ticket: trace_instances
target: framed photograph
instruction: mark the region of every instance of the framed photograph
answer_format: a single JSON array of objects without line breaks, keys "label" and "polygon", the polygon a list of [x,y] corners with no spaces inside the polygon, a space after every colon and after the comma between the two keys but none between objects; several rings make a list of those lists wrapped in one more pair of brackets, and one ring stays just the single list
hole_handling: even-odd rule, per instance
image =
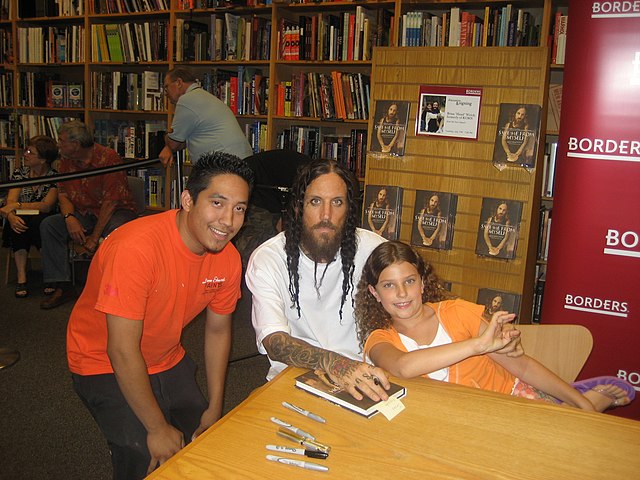
[{"label": "framed photograph", "polygon": [[419,103],[419,108],[416,119],[416,135],[424,135],[471,139],[477,140],[478,134],[479,117],[482,95],[482,88],[476,87],[420,86]]}]

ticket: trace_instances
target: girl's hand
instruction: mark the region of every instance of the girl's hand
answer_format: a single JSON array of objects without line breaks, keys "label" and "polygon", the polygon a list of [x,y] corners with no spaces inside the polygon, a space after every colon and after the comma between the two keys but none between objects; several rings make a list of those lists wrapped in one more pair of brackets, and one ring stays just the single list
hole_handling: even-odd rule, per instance
[{"label": "girl's hand", "polygon": [[507,324],[511,322],[515,319],[516,315],[503,311],[498,311],[493,316],[487,328],[477,337],[478,343],[476,348],[477,354],[484,354],[493,352],[502,349],[515,339],[520,336],[520,331],[513,328],[503,328]]}]

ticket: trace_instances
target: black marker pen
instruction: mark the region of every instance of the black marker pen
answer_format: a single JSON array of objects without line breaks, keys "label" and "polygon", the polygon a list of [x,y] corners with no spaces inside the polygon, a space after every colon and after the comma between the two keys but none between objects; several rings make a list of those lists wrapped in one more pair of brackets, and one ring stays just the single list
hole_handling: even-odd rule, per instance
[{"label": "black marker pen", "polygon": [[329,456],[327,452],[320,451],[316,451],[300,448],[296,448],[283,446],[271,445],[266,445],[266,450],[274,451],[282,453],[286,453],[306,456],[312,458],[321,459],[325,459]]}]

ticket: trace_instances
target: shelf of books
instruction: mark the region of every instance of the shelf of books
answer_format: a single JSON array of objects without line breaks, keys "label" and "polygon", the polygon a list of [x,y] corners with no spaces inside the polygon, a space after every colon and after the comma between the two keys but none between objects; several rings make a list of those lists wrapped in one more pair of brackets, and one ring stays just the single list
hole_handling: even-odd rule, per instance
[{"label": "shelf of books", "polygon": [[549,43],[551,60],[549,85],[546,136],[541,186],[541,203],[539,213],[539,225],[537,243],[537,260],[535,274],[534,294],[532,313],[532,323],[540,323],[542,319],[542,305],[546,281],[547,263],[552,226],[555,171],[561,111],[563,84],[564,62],[564,54],[566,49],[568,24],[568,2],[554,2],[555,11],[553,12]]},{"label": "shelf of books", "polygon": [[[203,87],[223,100],[232,109],[255,151],[289,147],[310,155],[336,159],[348,165],[362,179],[366,172],[367,149],[372,141],[369,125],[372,115],[371,86],[377,73],[372,63],[375,49],[397,45],[416,48],[450,46],[520,46],[530,48],[548,43],[546,32],[555,32],[557,22],[554,0],[520,0],[490,2],[489,6],[476,1],[409,0],[329,1],[289,0],[274,2],[267,0],[154,0],[118,2],[91,0],[32,1],[4,0],[6,8],[0,11],[0,126],[18,122],[10,128],[0,129],[17,137],[11,142],[3,141],[2,145],[22,145],[18,125],[29,125],[29,131],[50,132],[56,118],[79,117],[96,129],[98,138],[117,148],[126,159],[156,152],[156,146],[149,146],[149,136],[167,129],[171,122],[171,109],[161,96],[164,76],[169,68],[187,64],[200,77]],[[170,205],[171,178],[165,180],[165,205]],[[438,74],[440,66],[435,63],[425,78]],[[397,69],[395,83],[403,83],[402,68]]]}]

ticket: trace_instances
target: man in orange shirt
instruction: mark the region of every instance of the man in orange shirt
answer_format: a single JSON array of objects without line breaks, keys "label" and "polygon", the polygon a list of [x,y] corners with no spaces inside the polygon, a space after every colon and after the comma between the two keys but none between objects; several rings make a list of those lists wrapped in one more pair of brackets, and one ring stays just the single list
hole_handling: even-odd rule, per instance
[{"label": "man in orange shirt", "polygon": [[[254,177],[246,163],[233,155],[218,152],[204,155],[194,167],[181,198],[181,209],[141,218],[120,227],[104,241],[91,263],[86,286],[71,314],[67,335],[67,355],[75,389],[97,422],[110,446],[115,479],[137,479],[145,476],[220,418],[231,334],[231,315],[239,298],[242,266],[238,252],[229,242],[242,226]],[[185,353],[180,341],[183,328],[206,307],[205,360],[209,402],[196,385],[194,363]]]}]

